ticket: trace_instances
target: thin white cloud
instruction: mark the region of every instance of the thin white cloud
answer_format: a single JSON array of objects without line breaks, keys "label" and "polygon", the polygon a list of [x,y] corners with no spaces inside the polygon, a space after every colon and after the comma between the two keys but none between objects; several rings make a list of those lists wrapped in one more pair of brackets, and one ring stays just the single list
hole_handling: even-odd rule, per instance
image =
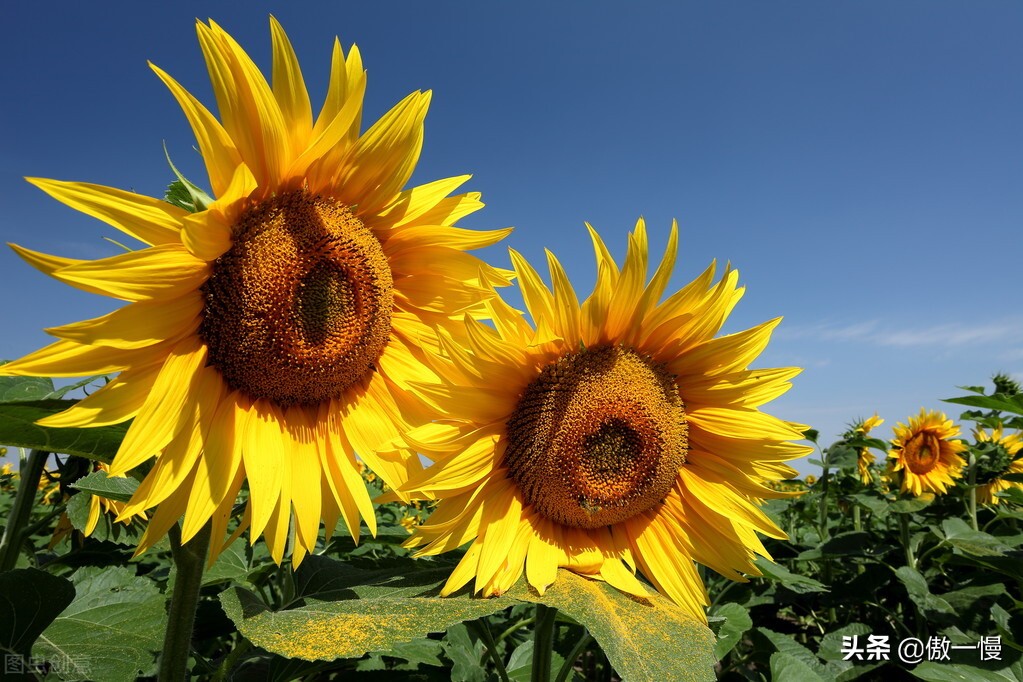
[{"label": "thin white cloud", "polygon": [[873,320],[844,325],[827,322],[779,329],[775,336],[779,339],[800,340],[864,342],[872,345],[904,348],[931,347],[947,348],[991,344],[1008,341],[1015,343],[1023,337],[1023,318],[1007,318],[997,321],[984,323],[972,322],[954,322],[907,328],[904,323],[896,324]]}]

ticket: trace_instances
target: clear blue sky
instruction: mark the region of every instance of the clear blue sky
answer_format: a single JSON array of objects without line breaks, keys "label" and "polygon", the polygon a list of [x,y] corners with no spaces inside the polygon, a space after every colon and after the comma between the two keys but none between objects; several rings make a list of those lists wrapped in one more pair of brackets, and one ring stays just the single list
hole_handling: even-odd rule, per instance
[{"label": "clear blue sky", "polygon": [[[1023,318],[1018,299],[1023,213],[1023,5],[1011,2],[814,2],[542,2],[94,3],[16,3],[5,9],[0,150],[0,239],[75,258],[116,253],[101,237],[119,234],[58,204],[20,179],[28,175],[88,181],[159,195],[169,179],[161,141],[188,176],[203,178],[188,126],[169,93],[145,64],[149,58],[214,107],[194,30],[194,17],[214,17],[267,69],[271,11],[292,37],[316,103],[325,90],[332,38],[360,45],[368,69],[367,122],[415,88],[435,91],[416,182],[468,172],[489,206],[463,223],[472,228],[517,227],[508,243],[539,264],[546,245],[561,257],[579,292],[589,291],[595,270],[582,221],[594,223],[619,256],[636,217],[645,215],[657,250],[662,248],[673,216],[683,227],[679,287],[715,258],[736,264],[748,289],[726,329],[734,331],[781,314],[786,319],[759,366],[801,365],[806,371],[771,411],[835,436],[850,419],[880,411],[888,427],[924,406],[945,409],[938,399],[958,394],[955,385],[983,383],[996,370],[1023,378]],[[0,357],[17,357],[48,342],[41,328],[105,313],[112,303],[50,281],[4,250],[0,262],[8,284]],[[490,261],[508,263],[502,246],[484,254]]]}]

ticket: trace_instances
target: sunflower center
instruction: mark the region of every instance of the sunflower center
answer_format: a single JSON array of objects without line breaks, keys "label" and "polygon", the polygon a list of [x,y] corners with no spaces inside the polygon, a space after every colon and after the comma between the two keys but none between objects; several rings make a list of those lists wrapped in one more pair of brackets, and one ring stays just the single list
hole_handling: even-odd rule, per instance
[{"label": "sunflower center", "polygon": [[536,379],[526,388],[507,424],[507,444],[503,463],[529,503],[542,515],[558,523],[583,528],[595,528],[622,521],[657,504],[673,486],[688,449],[686,416],[673,375],[635,352],[621,347],[601,346],[566,355],[544,368]]},{"label": "sunflower center", "polygon": [[904,456],[908,467],[914,474],[925,474],[931,471],[937,463],[940,453],[940,444],[937,438],[927,433],[919,433],[906,444],[904,451]]},{"label": "sunflower center", "polygon": [[219,369],[227,384],[254,399],[266,398],[279,405],[314,404],[336,397],[371,373],[390,336],[393,284],[389,263],[378,239],[345,205],[300,191],[279,195],[252,208],[234,226],[231,249],[215,261],[210,278],[204,285],[205,307],[200,332],[209,349],[209,363]]}]

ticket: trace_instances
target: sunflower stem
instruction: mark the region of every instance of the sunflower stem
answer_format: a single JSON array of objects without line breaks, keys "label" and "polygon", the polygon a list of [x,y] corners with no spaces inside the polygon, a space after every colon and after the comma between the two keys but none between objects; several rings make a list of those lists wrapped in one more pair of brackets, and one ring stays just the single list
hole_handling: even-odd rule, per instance
[{"label": "sunflower stem", "polygon": [[592,640],[592,636],[585,630],[583,635],[579,640],[576,645],[566,658],[554,682],[565,682],[573,670],[575,661]]},{"label": "sunflower stem", "polygon": [[466,624],[470,630],[476,634],[484,643],[488,654],[494,664],[498,674],[502,682],[509,682],[509,676],[505,665],[499,654],[497,644],[485,618],[477,621],[473,621]]},{"label": "sunflower stem", "polygon": [[904,549],[907,565],[911,568],[915,570],[917,565],[917,561],[912,548],[910,535],[908,514],[899,514],[900,534],[900,538]]},{"label": "sunflower stem", "polygon": [[550,678],[553,646],[557,612],[555,608],[537,603],[536,623],[534,631],[534,643],[531,682],[549,682]]},{"label": "sunflower stem", "polygon": [[14,569],[25,534],[25,527],[30,517],[46,461],[50,453],[32,449],[28,458],[23,462],[19,472],[20,480],[18,490],[6,524],[0,546],[0,572]]},{"label": "sunflower stem", "polygon": [[189,542],[182,544],[180,527],[176,525],[170,529],[169,535],[176,572],[175,583],[168,610],[168,623],[160,663],[158,679],[162,682],[174,682],[187,679],[193,627],[200,594],[204,564],[210,541],[211,527],[208,522]]},{"label": "sunflower stem", "polygon": [[976,458],[972,451],[969,456],[968,491],[967,504],[972,528],[976,531],[979,531],[977,513],[977,492],[976,479],[977,475],[976,466]]}]

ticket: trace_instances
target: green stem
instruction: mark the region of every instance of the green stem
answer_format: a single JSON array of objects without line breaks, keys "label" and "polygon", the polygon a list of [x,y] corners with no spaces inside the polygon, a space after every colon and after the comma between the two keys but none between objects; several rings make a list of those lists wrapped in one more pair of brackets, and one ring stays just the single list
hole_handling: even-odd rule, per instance
[{"label": "green stem", "polygon": [[822,473],[820,481],[821,489],[821,495],[819,507],[819,533],[820,541],[823,542],[827,540],[829,536],[827,523],[828,509],[829,478],[829,449],[823,449],[818,448],[822,458]]},{"label": "green stem", "polygon": [[550,678],[552,655],[557,612],[555,608],[541,604],[537,604],[536,617],[536,623],[534,631],[534,643],[531,682],[549,682]]},{"label": "green stem", "polygon": [[969,462],[968,485],[969,491],[967,501],[968,509],[972,528],[976,531],[979,530],[977,515],[977,507],[976,464],[975,457],[971,451]]},{"label": "green stem", "polygon": [[912,548],[909,529],[909,523],[908,514],[899,514],[900,534],[900,538],[904,549],[907,565],[911,568],[915,570],[917,566],[917,561]]},{"label": "green stem", "polygon": [[236,646],[224,658],[218,669],[212,678],[212,682],[223,682],[228,679],[229,674],[239,661],[252,647],[251,642],[239,636]]},{"label": "green stem", "polygon": [[180,526],[174,525],[169,532],[172,553],[176,569],[175,583],[168,611],[168,622],[160,664],[158,678],[160,682],[174,682],[187,679],[193,627],[200,594],[204,564],[210,541],[211,528],[209,522],[186,544],[181,544]]},{"label": "green stem", "polygon": [[592,636],[587,632],[585,632],[579,641],[566,658],[558,674],[555,679],[555,682],[566,682],[574,667],[574,662],[592,640]]},{"label": "green stem", "polygon": [[502,682],[509,682],[509,676],[505,665],[498,652],[498,646],[494,639],[493,635],[485,619],[479,619],[479,620],[466,623],[469,629],[473,632],[484,642],[487,653],[494,665]]},{"label": "green stem", "polygon": [[0,540],[0,573],[15,568],[22,543],[25,536],[24,529],[31,515],[43,470],[50,453],[37,450],[33,450],[21,466],[19,487],[5,527],[3,536]]},{"label": "green stem", "polygon": [[535,620],[535,616],[529,616],[518,621],[507,628],[496,638],[496,643],[500,643],[512,634],[523,627],[533,623]]}]

